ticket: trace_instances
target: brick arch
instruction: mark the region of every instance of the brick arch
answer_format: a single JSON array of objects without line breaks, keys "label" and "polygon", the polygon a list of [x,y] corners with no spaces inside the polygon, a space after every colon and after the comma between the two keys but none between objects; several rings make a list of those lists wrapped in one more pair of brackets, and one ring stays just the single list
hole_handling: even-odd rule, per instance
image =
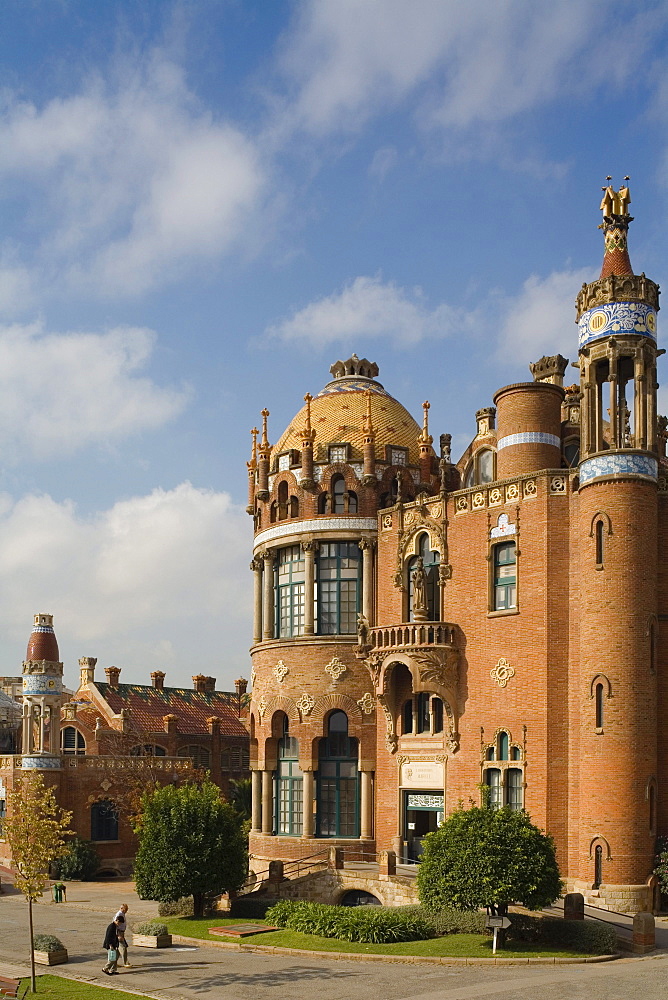
[{"label": "brick arch", "polygon": [[603,522],[607,529],[606,533],[609,535],[613,535],[611,519],[608,514],[602,511],[597,511],[593,516],[590,523],[590,528],[589,537],[593,537],[595,526],[598,521],[603,521]]},{"label": "brick arch", "polygon": [[590,691],[589,698],[595,698],[595,691],[596,687],[599,683],[603,685],[606,698],[612,698],[612,686],[608,677],[604,674],[598,672],[592,679],[590,683]]},{"label": "brick arch", "polygon": [[428,691],[441,697],[449,714],[455,722],[455,708],[458,704],[455,692],[439,681],[430,679],[425,685],[420,678],[419,667],[411,657],[409,653],[395,651],[388,654],[383,661],[379,674],[379,684],[378,689],[382,695],[387,695],[391,680],[392,668],[394,663],[400,663],[406,666],[411,676],[413,694],[422,691]]},{"label": "brick arch", "polygon": [[283,470],[279,473],[275,474],[275,478],[273,484],[270,496],[270,500],[277,500],[279,485],[285,481],[288,485],[288,493],[292,493],[303,492],[300,487],[293,472],[287,470]]},{"label": "brick arch", "polygon": [[343,694],[335,694],[331,693],[318,698],[311,713],[312,722],[322,724],[322,737],[326,736],[325,725],[326,718],[334,709],[339,709],[345,712],[350,721],[354,722],[356,726],[361,727],[363,716],[362,710],[350,696]]},{"label": "brick arch", "polygon": [[596,846],[601,846],[603,850],[603,856],[604,860],[608,861],[612,860],[612,856],[609,844],[606,838],[601,835],[597,835],[590,840],[589,851],[589,858],[593,859]]},{"label": "brick arch", "polygon": [[340,463],[334,463],[329,466],[323,474],[320,483],[320,492],[326,492],[330,489],[332,478],[337,475],[342,476],[346,485],[346,489],[359,490],[362,485],[354,470],[348,464]]},{"label": "brick arch", "polygon": [[273,726],[273,719],[277,712],[281,711],[285,713],[291,723],[299,724],[300,720],[300,715],[294,700],[284,695],[279,695],[270,699],[266,707],[264,714],[264,720],[262,726],[263,730],[272,732]]}]

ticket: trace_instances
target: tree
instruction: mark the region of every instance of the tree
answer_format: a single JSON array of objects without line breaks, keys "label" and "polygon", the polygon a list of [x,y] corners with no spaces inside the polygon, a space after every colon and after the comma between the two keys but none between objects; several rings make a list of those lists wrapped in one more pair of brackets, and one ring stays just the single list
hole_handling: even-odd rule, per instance
[{"label": "tree", "polygon": [[57,865],[58,877],[62,879],[87,880],[91,878],[99,868],[101,863],[101,858],[94,846],[90,841],[75,836],[70,838]]},{"label": "tree", "polygon": [[417,878],[420,900],[433,911],[449,906],[464,910],[472,910],[493,905],[501,915],[505,913],[509,904],[517,901],[530,909],[538,909],[553,903],[560,895],[562,886],[552,838],[532,824],[527,812],[510,810],[509,806],[498,810],[475,807],[454,812],[441,827],[426,838]]},{"label": "tree", "polygon": [[245,822],[251,819],[252,792],[251,780],[247,778],[230,780],[229,800],[239,815],[240,815]]},{"label": "tree", "polygon": [[139,844],[134,871],[139,897],[171,902],[189,894],[193,896],[194,916],[202,916],[204,893],[217,894],[238,889],[247,875],[247,854],[241,819],[232,806],[224,801],[217,786],[207,779],[200,784],[162,787],[147,794],[142,803],[141,823],[138,828]]},{"label": "tree", "polygon": [[49,876],[50,865],[67,850],[65,840],[72,814],[63,810],[58,806],[52,789],[45,786],[41,774],[27,773],[20,778],[18,787],[8,793],[8,815],[3,820],[3,834],[9,845],[16,872],[14,881],[28,901],[31,967],[31,992],[36,993],[34,954],[34,939],[32,905],[42,894]]}]

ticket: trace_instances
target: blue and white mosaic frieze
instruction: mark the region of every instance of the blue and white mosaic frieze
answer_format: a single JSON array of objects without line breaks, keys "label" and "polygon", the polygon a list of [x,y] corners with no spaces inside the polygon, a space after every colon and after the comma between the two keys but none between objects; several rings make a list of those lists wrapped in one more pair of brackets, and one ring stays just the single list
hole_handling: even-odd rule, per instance
[{"label": "blue and white mosaic frieze", "polygon": [[536,443],[550,445],[560,449],[561,443],[560,438],[555,435],[543,432],[523,432],[505,436],[499,439],[497,443],[497,452],[506,447],[527,444],[532,444]]},{"label": "blue and white mosaic frieze", "polygon": [[615,334],[635,334],[656,339],[657,319],[656,311],[647,303],[635,302],[614,302],[594,307],[583,314],[579,321],[579,347],[581,348],[591,341]]},{"label": "blue and white mosaic frieze", "polygon": [[351,532],[364,531],[375,531],[377,527],[377,519],[360,517],[338,517],[334,518],[320,518],[312,520],[286,523],[260,532],[255,538],[254,545],[255,550],[267,543],[292,535],[302,535],[309,532],[314,532],[318,533],[335,530],[346,530]]},{"label": "blue and white mosaic frieze", "polygon": [[23,695],[57,695],[62,694],[62,679],[53,675],[34,674],[23,676]]},{"label": "blue and white mosaic frieze", "polygon": [[579,470],[580,486],[597,478],[613,476],[638,476],[646,478],[657,479],[658,471],[658,465],[657,460],[649,456],[634,454],[625,454],[617,452],[592,458],[581,463]]},{"label": "blue and white mosaic frieze", "polygon": [[45,755],[36,755],[34,756],[23,756],[21,764],[22,769],[30,770],[35,769],[55,770],[61,768],[61,759],[59,756]]}]

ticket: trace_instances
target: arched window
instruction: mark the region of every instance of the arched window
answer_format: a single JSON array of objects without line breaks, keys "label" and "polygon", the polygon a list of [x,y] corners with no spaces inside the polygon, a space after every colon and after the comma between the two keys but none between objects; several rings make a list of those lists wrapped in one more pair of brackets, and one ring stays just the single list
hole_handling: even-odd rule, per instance
[{"label": "arched window", "polygon": [[103,800],[95,803],[91,806],[91,834],[90,839],[95,842],[112,841],[118,840],[118,813],[116,805],[112,802],[108,800]]},{"label": "arched window", "polygon": [[150,744],[144,744],[142,745],[137,745],[131,748],[130,753],[131,756],[151,756],[149,757],[166,756],[166,749],[158,745]]},{"label": "arched window", "polygon": [[299,766],[298,757],[299,753],[298,740],[289,734],[289,719],[284,715],[283,728],[283,735],[278,742],[278,760],[276,784],[276,801],[277,833],[281,835],[300,836],[303,828],[303,775]]},{"label": "arched window", "polygon": [[568,467],[576,467],[579,463],[580,445],[578,440],[571,440],[564,445],[564,454],[565,462]]},{"label": "arched window", "polygon": [[345,512],[345,495],[346,491],[344,478],[340,475],[336,475],[332,477],[331,485],[332,503],[332,513],[337,514],[341,514]]},{"label": "arched window", "polygon": [[61,731],[61,750],[64,755],[84,755],[86,751],[85,739],[82,733],[72,726],[66,726]]},{"label": "arched window", "polygon": [[443,733],[444,706],[441,698],[426,692],[420,692],[405,702],[402,709],[402,731],[403,735],[415,733],[426,735]]},{"label": "arched window", "polygon": [[325,491],[318,496],[318,514],[325,514],[328,512],[327,509],[328,495]]},{"label": "arched window", "polygon": [[493,600],[492,604],[493,610],[504,610],[516,608],[516,545],[514,541],[509,541],[493,546]]},{"label": "arched window", "polygon": [[210,751],[203,747],[195,745],[183,746],[177,750],[178,757],[188,757],[192,759],[194,768],[204,770],[210,769]]},{"label": "arched window", "polygon": [[354,514],[358,512],[358,498],[356,493],[352,491],[349,491],[348,496],[348,514]]},{"label": "arched window", "polygon": [[440,599],[439,576],[440,554],[436,551],[431,551],[429,534],[425,532],[421,534],[418,543],[418,554],[411,559],[408,564],[408,586],[409,620],[414,621],[414,603],[415,597],[414,572],[418,564],[418,559],[422,559],[422,564],[425,574],[425,593],[427,621],[440,621]]},{"label": "arched window", "polygon": [[287,482],[283,481],[279,484],[278,491],[278,520],[285,520],[288,515],[288,486]]},{"label": "arched window", "polygon": [[482,449],[474,455],[466,472],[464,485],[467,487],[489,483],[493,481],[495,476],[495,453],[490,449]]},{"label": "arched window", "polygon": [[360,610],[361,576],[361,552],[357,542],[325,542],[320,545],[317,560],[317,618],[319,634],[355,634],[357,630],[357,617]]},{"label": "arched window", "polygon": [[295,518],[299,517],[299,499],[295,496],[291,496],[289,503],[289,518]]},{"label": "arched window", "polygon": [[317,780],[317,829],[319,837],[359,837],[359,795],[358,740],[348,736],[348,720],[344,711],[336,710],[328,718],[328,736],[319,740],[319,760]]},{"label": "arched window", "polygon": [[603,847],[599,844],[595,846],[594,859],[594,882],[592,888],[594,889],[598,889],[602,883],[603,877],[602,865],[603,857]]},{"label": "arched window", "polygon": [[277,637],[289,637],[303,634],[304,628],[305,600],[305,560],[303,548],[298,544],[279,549],[275,572],[275,616]]},{"label": "arched window", "polygon": [[[523,806],[524,769],[521,764],[522,756],[520,745],[510,743],[510,733],[501,729],[497,734],[493,743],[484,748],[483,765],[483,780],[486,787],[486,803],[488,808],[497,809],[506,806],[514,810],[521,810]],[[489,768],[486,762],[493,762],[497,765]],[[512,761],[516,766],[511,766]]]},{"label": "arched window", "polygon": [[508,760],[509,756],[509,737],[507,732],[500,732],[498,738],[498,760],[503,761]]},{"label": "arched window", "polygon": [[603,683],[600,682],[595,685],[595,725],[597,729],[602,729],[604,722],[604,703],[605,693]]},{"label": "arched window", "polygon": [[604,524],[602,520],[597,520],[595,527],[595,557],[597,566],[602,567],[604,560]]}]

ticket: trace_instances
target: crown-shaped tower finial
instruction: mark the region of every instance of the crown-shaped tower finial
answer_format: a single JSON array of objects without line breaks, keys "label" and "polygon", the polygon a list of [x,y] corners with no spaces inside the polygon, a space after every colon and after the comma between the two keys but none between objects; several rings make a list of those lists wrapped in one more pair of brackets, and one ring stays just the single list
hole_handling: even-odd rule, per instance
[{"label": "crown-shaped tower finial", "polygon": [[600,278],[605,278],[611,275],[634,275],[628,252],[627,239],[628,227],[633,218],[628,212],[628,207],[631,201],[630,191],[628,186],[629,176],[627,175],[618,191],[613,188],[611,175],[606,178],[606,186],[602,187],[603,195],[600,206],[603,216],[603,221],[599,226],[604,232],[605,250]]}]

